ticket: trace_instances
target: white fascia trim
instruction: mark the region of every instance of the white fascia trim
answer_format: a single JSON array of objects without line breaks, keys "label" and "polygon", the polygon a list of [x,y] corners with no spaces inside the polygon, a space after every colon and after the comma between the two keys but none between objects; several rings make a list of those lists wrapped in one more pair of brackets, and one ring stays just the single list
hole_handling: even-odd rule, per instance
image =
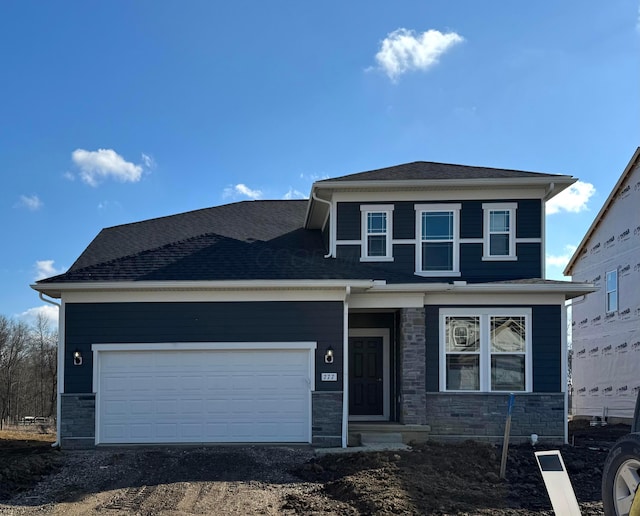
[{"label": "white fascia trim", "polygon": [[499,284],[481,283],[479,284],[453,285],[451,289],[457,292],[480,293],[494,293],[498,292],[503,293],[552,293],[565,294],[567,299],[588,293],[593,292],[597,290],[592,283],[584,283],[564,285],[562,284]]},{"label": "white fascia trim", "polygon": [[425,294],[423,290],[416,292],[370,292],[359,294],[352,294],[350,298],[350,308],[355,309],[388,309],[411,308],[422,308],[424,305],[424,300]]},{"label": "white fascia trim", "polygon": [[546,191],[545,185],[535,188],[525,189],[514,186],[500,189],[498,194],[497,187],[482,189],[478,187],[469,187],[459,184],[453,187],[439,189],[429,188],[405,188],[377,190],[370,189],[337,191],[332,194],[332,198],[335,203],[342,202],[353,202],[370,203],[374,202],[387,203],[404,201],[421,203],[430,202],[451,202],[452,198],[458,201],[480,201],[484,200],[489,201],[495,199],[497,195],[501,198],[518,199],[540,199],[544,198]]},{"label": "white fascia trim", "polygon": [[373,285],[373,280],[237,280],[225,280],[221,281],[134,281],[94,282],[70,282],[39,284],[32,284],[31,288],[55,298],[59,298],[62,292],[83,291],[87,292],[96,291],[124,291],[165,290],[190,291],[205,290],[209,291],[218,290],[276,290],[299,289],[344,289],[347,285],[356,288],[368,288]]},{"label": "white fascia trim", "polygon": [[425,189],[436,188],[465,187],[488,187],[492,188],[498,186],[508,187],[547,186],[553,185],[557,187],[564,185],[569,186],[577,180],[571,176],[557,175],[557,176],[506,178],[453,179],[445,180],[380,180],[358,181],[324,181],[320,184],[315,182],[314,188],[323,189],[331,189],[339,191],[370,188],[378,189],[383,188],[387,189],[398,188],[408,189],[421,188]]},{"label": "white fascia trim", "polygon": [[451,290],[454,286],[450,283],[440,282],[434,283],[417,283],[395,284],[388,284],[384,283],[380,284],[376,284],[366,291],[367,293],[386,292],[394,292],[398,293],[409,292],[442,292]]}]

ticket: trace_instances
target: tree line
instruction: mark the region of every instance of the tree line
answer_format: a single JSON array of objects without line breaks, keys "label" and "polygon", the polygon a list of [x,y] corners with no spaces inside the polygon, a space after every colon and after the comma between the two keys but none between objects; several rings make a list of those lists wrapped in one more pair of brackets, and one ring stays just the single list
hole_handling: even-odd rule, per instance
[{"label": "tree line", "polygon": [[0,429],[7,424],[15,424],[27,417],[41,417],[50,418],[56,416],[57,366],[57,331],[52,329],[46,317],[40,314],[32,325],[0,315]]}]

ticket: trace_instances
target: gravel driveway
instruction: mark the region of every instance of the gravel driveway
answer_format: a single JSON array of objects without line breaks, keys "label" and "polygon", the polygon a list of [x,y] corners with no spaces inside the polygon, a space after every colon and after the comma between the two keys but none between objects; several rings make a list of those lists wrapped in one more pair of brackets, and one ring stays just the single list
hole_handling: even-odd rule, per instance
[{"label": "gravel driveway", "polygon": [[102,514],[178,515],[183,514],[286,514],[285,501],[291,495],[302,497],[320,488],[319,484],[303,482],[288,471],[300,466],[314,456],[313,449],[306,447],[226,447],[189,448],[103,449],[87,452],[66,452],[62,467],[56,474],[46,477],[33,489],[20,494],[9,502],[0,505],[0,514],[62,514],[69,515]]}]

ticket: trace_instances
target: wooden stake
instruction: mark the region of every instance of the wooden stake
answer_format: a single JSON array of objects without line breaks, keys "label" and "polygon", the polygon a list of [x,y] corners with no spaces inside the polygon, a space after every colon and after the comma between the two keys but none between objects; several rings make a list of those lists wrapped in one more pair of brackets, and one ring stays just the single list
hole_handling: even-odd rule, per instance
[{"label": "wooden stake", "polygon": [[506,465],[509,442],[511,422],[512,412],[513,407],[515,399],[515,396],[512,392],[509,396],[508,407],[508,411],[506,420],[501,462],[500,471],[500,478],[503,479],[505,478],[506,470]]}]

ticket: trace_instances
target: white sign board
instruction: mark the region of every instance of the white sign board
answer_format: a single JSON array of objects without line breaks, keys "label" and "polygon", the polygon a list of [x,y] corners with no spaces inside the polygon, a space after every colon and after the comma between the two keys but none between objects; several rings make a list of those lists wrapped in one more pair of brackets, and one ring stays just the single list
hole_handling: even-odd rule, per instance
[{"label": "white sign board", "polygon": [[559,516],[580,516],[581,514],[577,500],[560,453],[557,449],[552,451],[547,451],[535,452],[536,459],[544,481],[555,514]]}]

